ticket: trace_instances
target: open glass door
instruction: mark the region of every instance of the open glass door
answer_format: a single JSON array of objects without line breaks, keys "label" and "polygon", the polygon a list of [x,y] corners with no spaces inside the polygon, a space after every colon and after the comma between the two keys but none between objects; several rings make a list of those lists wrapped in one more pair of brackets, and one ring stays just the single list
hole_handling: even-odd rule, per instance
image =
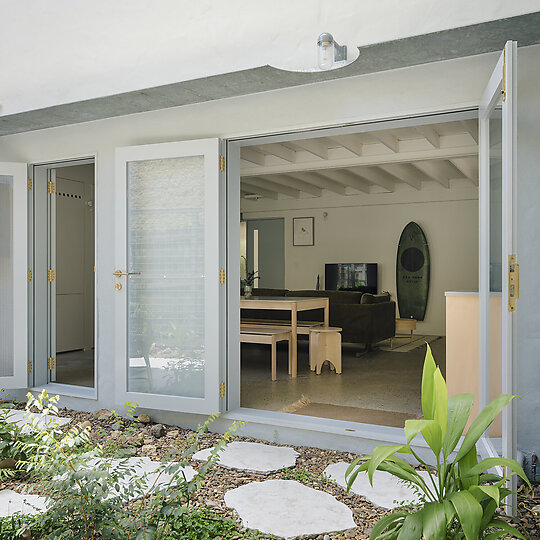
[{"label": "open glass door", "polygon": [[220,325],[225,320],[220,315],[222,291],[220,267],[220,141],[216,139],[200,140],[120,148],[116,152],[117,198],[116,215],[118,226],[116,242],[117,263],[110,285],[116,296],[116,313],[118,379],[124,390],[125,399],[147,408],[207,414],[220,411],[220,380],[220,357],[226,349],[221,343]]},{"label": "open glass door", "polygon": [[27,261],[27,165],[18,163],[0,163],[0,387],[8,389],[28,387],[27,374],[28,312],[27,307],[29,271]]},{"label": "open glass door", "polygon": [[[514,339],[516,302],[518,291],[514,218],[516,167],[516,42],[507,42],[482,98],[479,113],[480,232],[479,289],[479,363],[480,382],[479,399],[481,409],[500,392],[515,394],[515,346]],[[516,459],[515,406],[513,401],[503,412],[500,433],[502,437],[502,453],[504,457]],[[498,455],[490,437],[497,437],[499,433],[487,433],[481,440],[479,450],[483,457]],[[508,500],[509,504],[515,506],[515,500]],[[514,478],[511,489],[516,487]],[[497,430],[497,421],[493,424]]]}]

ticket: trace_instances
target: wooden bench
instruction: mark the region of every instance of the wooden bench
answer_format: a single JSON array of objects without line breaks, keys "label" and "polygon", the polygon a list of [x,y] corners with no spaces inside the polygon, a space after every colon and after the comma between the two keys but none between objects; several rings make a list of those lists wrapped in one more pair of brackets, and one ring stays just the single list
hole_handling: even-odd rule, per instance
[{"label": "wooden bench", "polygon": [[276,344],[280,341],[288,341],[288,372],[290,375],[292,370],[291,349],[291,330],[284,327],[253,325],[241,324],[240,333],[240,342],[244,343],[271,344],[271,367],[272,379],[274,382],[277,378],[276,351]]},{"label": "wooden bench", "polygon": [[[285,328],[291,330],[292,328],[290,322],[291,321],[283,320],[249,319],[242,319],[241,326],[247,325],[252,327],[263,328]],[[309,329],[316,327],[323,326],[323,323],[315,321],[297,321],[297,334],[309,335]]]}]

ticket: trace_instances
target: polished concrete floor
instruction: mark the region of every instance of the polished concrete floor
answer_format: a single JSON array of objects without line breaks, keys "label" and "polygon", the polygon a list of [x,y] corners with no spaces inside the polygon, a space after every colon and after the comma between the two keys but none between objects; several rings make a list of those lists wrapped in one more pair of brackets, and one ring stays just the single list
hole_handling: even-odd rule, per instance
[{"label": "polished concrete floor", "polygon": [[[344,343],[342,350],[343,372],[340,376],[325,366],[320,376],[309,370],[308,341],[298,341],[298,376],[295,380],[287,374],[287,344],[278,345],[278,377],[276,381],[271,381],[270,364],[270,349],[268,345],[242,344],[241,407],[278,411],[305,396],[312,402],[369,409],[379,409],[416,415],[421,413],[420,387],[426,346],[404,353],[374,350],[362,354],[363,347]],[[430,344],[436,361],[445,375],[445,338],[441,337]]]},{"label": "polished concrete floor", "polygon": [[88,387],[94,387],[94,350],[85,351],[80,350],[61,353],[57,353],[56,358],[56,382],[66,384]]}]

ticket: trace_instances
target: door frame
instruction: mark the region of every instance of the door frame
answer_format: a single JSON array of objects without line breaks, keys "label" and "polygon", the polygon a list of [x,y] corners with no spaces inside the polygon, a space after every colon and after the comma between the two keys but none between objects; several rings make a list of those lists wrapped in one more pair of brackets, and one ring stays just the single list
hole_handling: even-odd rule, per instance
[{"label": "door frame", "polygon": [[[100,186],[98,179],[98,158],[97,153],[89,153],[79,156],[75,156],[28,164],[28,177],[32,184],[33,189],[28,191],[28,228],[29,234],[28,257],[29,269],[34,273],[34,278],[29,289],[28,314],[28,361],[32,366],[32,372],[28,374],[28,388],[38,391],[45,389],[60,395],[98,400],[99,352],[98,276],[99,253],[98,244],[99,207],[97,203]],[[93,336],[94,340],[94,387],[86,387],[55,382],[51,382],[50,371],[46,369],[46,363],[42,365],[43,360],[37,357],[36,348],[43,349],[42,338],[35,337],[39,329],[36,323],[37,312],[35,303],[40,300],[39,295],[49,296],[51,291],[46,291],[36,294],[36,259],[35,216],[37,205],[34,195],[38,175],[45,175],[45,182],[51,170],[67,167],[88,164],[94,164],[94,198],[93,202],[94,216],[94,296],[93,300],[94,318]],[[45,332],[49,341],[52,330],[51,320],[47,320]],[[52,304],[47,300],[47,311],[49,319],[53,316]],[[54,246],[48,245],[45,259],[50,260],[49,249]],[[45,208],[47,223],[50,218],[49,211]],[[50,201],[46,201],[45,205],[50,206]],[[49,349],[50,343],[44,347]]]}]

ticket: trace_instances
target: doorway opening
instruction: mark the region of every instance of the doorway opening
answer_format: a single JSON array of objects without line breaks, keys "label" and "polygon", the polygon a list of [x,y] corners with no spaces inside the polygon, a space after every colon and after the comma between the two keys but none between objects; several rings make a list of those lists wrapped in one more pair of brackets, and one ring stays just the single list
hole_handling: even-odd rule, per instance
[{"label": "doorway opening", "polygon": [[[256,242],[259,262],[266,256],[284,260],[284,275],[279,284],[270,286],[255,281],[251,297],[240,299],[240,407],[403,428],[406,418],[421,418],[420,385],[427,342],[444,376],[446,369],[446,292],[478,290],[478,126],[476,111],[399,121],[246,140],[240,143],[240,216],[245,228],[244,243]],[[279,219],[284,225],[281,252],[253,227],[251,234],[248,225],[267,222]],[[322,336],[326,315],[315,300],[328,299],[329,328],[334,329],[332,337]],[[271,335],[277,336],[275,376],[272,372]],[[296,325],[296,345],[284,333]],[[324,347],[320,361],[325,362],[319,371],[316,354]],[[241,292],[246,283],[241,257]],[[291,359],[290,348],[296,348],[296,358]],[[247,271],[256,269],[247,259]],[[260,281],[265,277],[259,266]]]},{"label": "doorway opening", "polygon": [[93,388],[95,384],[95,294],[94,286],[95,266],[95,181],[94,160],[90,159],[35,166],[33,195],[34,275],[34,384],[54,383]]}]

